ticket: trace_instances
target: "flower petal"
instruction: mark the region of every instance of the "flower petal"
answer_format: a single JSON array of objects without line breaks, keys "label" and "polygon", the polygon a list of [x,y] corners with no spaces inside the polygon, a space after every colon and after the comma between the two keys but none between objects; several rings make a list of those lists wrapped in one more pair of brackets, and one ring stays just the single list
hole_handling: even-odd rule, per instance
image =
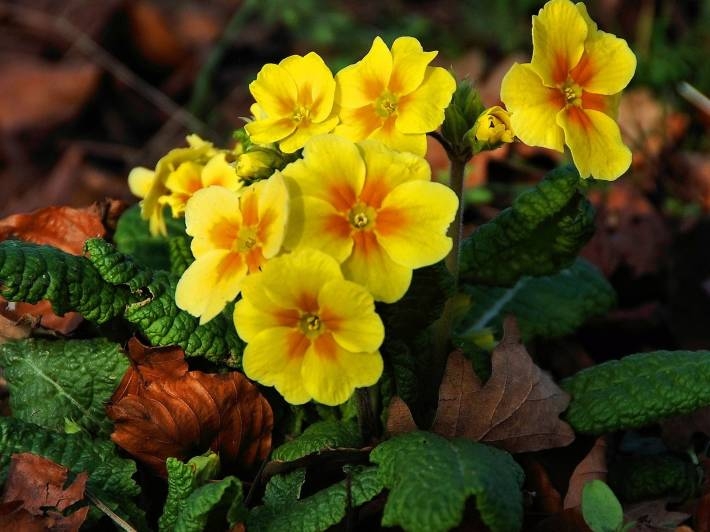
[{"label": "flower petal", "polygon": [[315,400],[324,404],[334,406],[345,402],[353,393],[356,387],[370,386],[376,383],[382,373],[383,365],[382,358],[379,352],[369,353],[354,353],[343,349],[328,335],[321,335],[304,356],[301,374],[304,386]]},{"label": "flower petal", "polygon": [[421,85],[428,65],[437,55],[436,51],[428,52],[424,52],[420,43],[416,38],[410,37],[399,37],[393,43],[391,53],[392,51],[393,66],[388,88],[393,94],[400,95],[405,95],[411,93]]},{"label": "flower petal", "polygon": [[449,72],[440,67],[427,67],[422,84],[413,92],[398,99],[396,126],[399,131],[406,134],[419,134],[432,131],[439,127],[444,119],[444,110],[449,104],[456,87],[455,79]]},{"label": "flower petal", "polygon": [[584,49],[584,44],[588,34],[588,27],[584,18],[573,3],[568,0],[549,0],[533,19],[533,52],[531,65],[541,78],[544,85],[548,87],[556,87],[565,82],[569,73],[577,64],[582,56]]},{"label": "flower petal", "polygon": [[343,280],[335,280],[324,284],[319,293],[318,298],[320,319],[339,345],[348,351],[359,352],[363,351],[370,352],[378,350],[384,339],[384,327],[380,317],[376,314],[372,295],[362,286],[352,282]]},{"label": "flower petal", "polygon": [[285,247],[292,250],[300,246],[312,247],[320,250],[331,256],[341,263],[350,255],[353,243],[351,237],[352,227],[344,215],[336,211],[334,207],[326,201],[310,196],[306,196],[292,202],[292,215],[289,221]]},{"label": "flower petal", "polygon": [[279,144],[280,149],[285,153],[293,153],[304,146],[307,141],[312,137],[323,134],[328,133],[334,129],[339,120],[337,116],[334,116],[329,119],[318,123],[312,122],[299,124],[291,135],[282,140]]},{"label": "flower petal", "polygon": [[267,386],[274,386],[287,402],[294,404],[303,404],[311,399],[311,394],[306,390],[302,377],[302,365],[304,358],[304,354],[309,345],[308,341],[300,331],[283,327],[265,329],[248,343],[243,354],[243,368],[245,373],[249,378],[257,381]]},{"label": "flower petal", "polygon": [[276,117],[257,120],[247,123],[244,127],[250,137],[251,141],[257,144],[269,144],[285,138],[292,134],[296,129],[297,125],[291,117]]},{"label": "flower petal", "polygon": [[144,198],[148,193],[155,178],[155,173],[154,171],[144,167],[135,167],[130,172],[128,178],[128,182],[131,193],[140,198]]},{"label": "flower petal", "polygon": [[214,186],[199,190],[188,200],[185,214],[186,230],[187,234],[194,237],[191,246],[193,254],[197,259],[204,253],[212,249],[218,249],[231,250],[242,223],[242,219],[238,194],[223,187]]},{"label": "flower petal", "polygon": [[427,147],[426,133],[408,134],[403,133],[396,128],[396,117],[392,116],[368,137],[371,139],[378,140],[394,150],[411,153],[420,156],[425,156]]},{"label": "flower petal", "polygon": [[175,299],[177,306],[191,314],[200,317],[200,324],[204,324],[221,312],[227,302],[234,300],[240,291],[242,281],[247,273],[247,266],[240,254],[222,250],[213,250],[197,258],[185,271],[179,281],[176,288]]},{"label": "flower petal", "polygon": [[586,91],[597,94],[610,95],[618,93],[628,85],[635,72],[636,66],[636,57],[629,47],[625,40],[604,32],[599,32],[600,36],[587,42],[584,54],[571,73],[572,78]]},{"label": "flower petal", "polygon": [[370,291],[376,300],[388,303],[396,301],[402,297],[410,285],[412,273],[411,269],[395,263],[379,243],[373,231],[359,231],[353,234],[354,245],[352,254],[341,266],[346,278],[364,286]]},{"label": "flower petal", "polygon": [[517,137],[528,145],[546,147],[559,151],[563,151],[564,141],[564,135],[562,129],[557,125],[556,118],[557,114],[564,106],[563,94],[557,89],[551,89],[544,86],[538,74],[531,68],[530,64],[519,64],[515,63],[503,79],[501,87],[501,98],[511,115],[511,123]]},{"label": "flower petal", "polygon": [[298,96],[298,88],[294,80],[286,69],[276,64],[269,63],[263,66],[257,76],[256,80],[249,84],[249,89],[252,95],[263,110],[269,117],[276,118],[290,117],[295,109]]},{"label": "flower petal", "polygon": [[570,148],[574,163],[583,179],[590,176],[597,179],[614,180],[624,173],[629,167],[631,163],[631,151],[623,143],[618,125],[613,119],[601,112],[594,110],[585,110],[579,107],[571,107],[558,115],[557,121],[565,133],[566,142]]},{"label": "flower petal", "polygon": [[258,198],[258,226],[257,233],[263,256],[268,259],[275,256],[281,249],[285,235],[289,213],[289,198],[287,189],[281,174],[277,172],[269,178],[253,185]]},{"label": "flower petal", "polygon": [[336,101],[340,107],[357,108],[372,104],[387,88],[392,70],[392,54],[382,39],[378,36],[374,40],[371,48],[362,60],[355,64],[344,68],[336,74]]},{"label": "flower petal", "polygon": [[383,125],[384,121],[382,117],[378,116],[373,105],[366,105],[358,108],[341,108],[339,112],[340,122],[335,129],[335,133],[353,141],[358,141],[366,139]]},{"label": "flower petal", "polygon": [[331,203],[338,211],[347,212],[354,204],[358,195],[362,189],[365,179],[365,166],[359,151],[354,143],[336,135],[321,135],[310,140],[304,148],[303,159],[290,164],[282,171],[283,175],[292,178],[297,184],[300,194],[317,197]]},{"label": "flower petal", "polygon": [[335,81],[333,75],[321,57],[313,51],[303,56],[292,56],[283,60],[280,64],[291,76],[298,88],[298,103],[310,109],[310,118],[312,122],[321,122],[330,116],[333,110],[335,91]]},{"label": "flower petal", "polygon": [[445,234],[457,211],[458,199],[453,191],[440,183],[415,181],[397,186],[385,199],[381,208],[378,212],[375,229],[379,244],[385,249],[392,260],[403,266],[413,269],[432,264],[444,258],[451,249],[453,241]]},{"label": "flower petal", "polygon": [[225,153],[219,153],[210,159],[202,170],[201,176],[202,186],[205,187],[216,185],[224,187],[235,191],[239,189],[243,184],[239,177],[237,176],[235,168],[227,162]]}]

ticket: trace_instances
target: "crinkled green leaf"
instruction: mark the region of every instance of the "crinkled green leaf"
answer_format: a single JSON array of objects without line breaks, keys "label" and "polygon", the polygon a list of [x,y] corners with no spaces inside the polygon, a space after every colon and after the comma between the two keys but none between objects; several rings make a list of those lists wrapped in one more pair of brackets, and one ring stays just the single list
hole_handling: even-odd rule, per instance
[{"label": "crinkled green leaf", "polygon": [[689,413],[699,408],[710,405],[710,351],[657,351],[631,355],[618,360],[609,361],[583,370],[561,382],[560,386],[571,395],[571,401],[564,417],[577,433],[600,434],[617,430],[641,427],[670,416]]},{"label": "crinkled green leaf", "polygon": [[103,323],[122,313],[130,297],[128,289],[120,286],[112,286],[103,281],[96,269],[85,258],[68,254],[54,247],[18,241],[2,241],[0,245],[0,295],[11,301],[20,301],[34,303],[44,299],[50,300],[55,313],[62,315],[69,311],[78,311],[85,319],[99,323]]},{"label": "crinkled green leaf", "polygon": [[300,468],[293,471],[280,475],[276,475],[270,479],[266,486],[263,500],[265,505],[275,510],[280,507],[286,507],[290,505],[300,498],[301,489],[306,477],[306,468]]},{"label": "crinkled green leaf", "polygon": [[140,489],[132,478],[136,471],[136,466],[133,461],[119,457],[113,444],[107,440],[93,440],[84,433],[68,434],[59,433],[15,418],[0,417],[0,485],[5,481],[10,460],[12,453],[30,452],[47,458],[66,467],[75,474],[85,471],[89,474],[87,489],[118,514],[127,519],[135,526],[140,526],[144,517],[131,498],[139,493]]},{"label": "crinkled green leaf", "polygon": [[188,356],[200,355],[216,362],[224,362],[235,367],[240,366],[244,345],[237,335],[234,325],[230,317],[233,306],[229,305],[222,313],[203,325],[199,325],[199,319],[177,307],[174,296],[178,278],[169,272],[157,271],[146,288],[148,294],[144,300],[129,305],[125,311],[125,318],[133,324],[147,337],[151,344],[156,346],[177,345],[183,348]]},{"label": "crinkled green leaf", "polygon": [[[294,500],[290,498],[293,492],[285,492],[284,501],[271,499],[274,503],[258,507],[251,511],[247,520],[247,529],[251,532],[266,532],[296,530],[300,532],[321,532],[340,522],[347,514],[349,500],[352,507],[357,507],[372,499],[382,491],[383,486],[376,469],[372,467],[362,468],[353,468],[350,478],[317,492],[310,496],[300,500]],[[297,485],[292,480],[288,487],[292,488]],[[291,479],[298,481],[299,477],[291,475]]]},{"label": "crinkled green leaf", "polygon": [[433,433],[417,431],[385,441],[372,451],[370,460],[379,465],[378,471],[384,485],[390,490],[382,521],[383,526],[400,526],[410,532],[424,532],[447,531],[459,524],[463,518],[466,500],[473,495],[482,520],[492,532],[519,531],[522,526],[523,510],[521,489],[524,476],[522,470],[507,452],[465,439],[447,440]]},{"label": "crinkled green leaf", "polygon": [[527,341],[537,336],[548,337],[559,337],[573,332],[591,316],[602,314],[614,305],[616,299],[614,289],[595,267],[583,259],[577,259],[572,266],[549,276],[520,278],[514,286],[507,288],[478,285],[463,287],[463,291],[471,296],[472,305],[458,329],[462,338],[490,326],[501,333],[503,318],[509,314],[516,315],[523,339]]},{"label": "crinkled green leaf", "polygon": [[150,271],[140,266],[129,257],[119,252],[114,246],[102,239],[88,239],[85,243],[85,248],[88,258],[103,280],[112,285],[127,285],[134,292],[138,291],[150,282],[152,275]]},{"label": "crinkled green leaf", "polygon": [[592,480],[584,485],[582,493],[582,502],[581,507],[584,520],[593,532],[617,532],[623,524],[623,510],[621,505],[611,489],[602,480]]},{"label": "crinkled green leaf", "polygon": [[169,237],[185,235],[184,219],[174,219],[169,215],[165,217],[166,226],[168,231],[168,237],[150,235],[148,221],[141,218],[139,205],[134,205],[125,211],[119,219],[114,236],[114,241],[118,250],[122,253],[130,256],[139,264],[152,270],[170,270],[170,260],[168,246]]},{"label": "crinkled green leaf", "polygon": [[186,499],[182,510],[178,513],[174,528],[174,532],[200,532],[214,530],[227,530],[240,519],[246,517],[246,511],[243,506],[243,491],[241,483],[236,477],[228,476],[221,480],[208,483],[194,490]]},{"label": "crinkled green leaf", "polygon": [[170,259],[170,271],[177,275],[182,275],[194,260],[190,246],[190,239],[184,235],[183,236],[170,238],[168,242],[169,255]]},{"label": "crinkled green leaf", "polygon": [[510,207],[501,212],[491,221],[481,226],[469,237],[463,241],[461,253],[461,279],[471,284],[483,284],[501,286],[514,285],[520,277],[550,275],[570,265],[594,231],[594,210],[586,198],[578,192],[579,174],[572,166],[566,166],[550,172],[539,184],[519,196]]},{"label": "crinkled green leaf", "polygon": [[93,434],[109,434],[113,425],[104,412],[104,408],[128,367],[128,360],[119,345],[103,339],[81,340],[55,340],[28,339],[0,345],[0,364],[4,369],[10,392],[10,406],[15,417],[54,430],[63,431],[66,419]]},{"label": "crinkled green leaf", "polygon": [[193,457],[186,464],[175,458],[169,457],[166,461],[166,467],[168,475],[168,492],[162,515],[159,520],[159,531],[172,531],[180,513],[185,507],[187,499],[194,490],[203,485],[218,473],[220,465],[218,454],[209,451],[204,455]]},{"label": "crinkled green leaf", "polygon": [[302,434],[295,439],[280,446],[272,452],[272,460],[291,461],[325,449],[344,448],[356,448],[362,445],[357,424],[354,420],[348,421],[327,420],[314,423],[304,430]]}]

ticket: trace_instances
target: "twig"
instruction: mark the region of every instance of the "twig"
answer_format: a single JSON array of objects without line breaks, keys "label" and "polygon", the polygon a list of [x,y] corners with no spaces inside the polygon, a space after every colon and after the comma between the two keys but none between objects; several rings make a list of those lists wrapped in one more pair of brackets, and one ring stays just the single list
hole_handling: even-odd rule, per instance
[{"label": "twig", "polygon": [[119,516],[97,497],[87,490],[85,492],[87,497],[94,505],[111,519],[113,520],[116,525],[126,532],[137,532],[137,529],[135,528]]}]

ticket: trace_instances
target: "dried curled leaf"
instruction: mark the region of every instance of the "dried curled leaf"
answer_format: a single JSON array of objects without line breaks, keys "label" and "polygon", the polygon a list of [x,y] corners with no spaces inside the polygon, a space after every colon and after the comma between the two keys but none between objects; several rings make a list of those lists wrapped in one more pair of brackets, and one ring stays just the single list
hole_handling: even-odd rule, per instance
[{"label": "dried curled leaf", "polygon": [[504,339],[492,353],[492,375],[484,385],[473,371],[471,364],[459,350],[450,355],[440,389],[438,410],[431,430],[449,438],[461,437],[493,444],[512,452],[528,452],[568,445],[574,438],[574,433],[570,426],[557,417],[566,409],[570,397],[556,385],[549,375],[543,372],[533,362],[520,340],[520,336],[514,321],[508,318],[504,325]]},{"label": "dried curled leaf", "polygon": [[107,408],[108,416],[116,423],[111,438],[118,445],[162,475],[166,474],[165,461],[169,456],[184,460],[209,448],[218,453],[225,468],[246,469],[267,456],[270,450],[273,416],[269,404],[256,388],[239,372],[212,374],[188,370],[183,351],[178,348],[148,349],[133,338],[129,344],[129,353],[132,363]]},{"label": "dried curled leaf", "polygon": [[21,453],[12,455],[2,503],[11,503],[19,500],[22,505],[13,507],[11,512],[5,515],[0,515],[0,527],[4,530],[31,530],[35,529],[46,530],[77,531],[86,518],[89,510],[88,505],[66,514],[67,509],[83,499],[88,476],[85,472],[78,474],[72,483],[65,487],[68,474],[68,469],[50,460],[31,453]]},{"label": "dried curled leaf", "polygon": [[597,480],[606,481],[608,471],[606,458],[607,448],[606,438],[600,437],[595,442],[594,446],[574,470],[570,478],[568,490],[563,501],[564,509],[574,508],[581,505],[582,497],[582,491],[586,483],[592,480]]}]

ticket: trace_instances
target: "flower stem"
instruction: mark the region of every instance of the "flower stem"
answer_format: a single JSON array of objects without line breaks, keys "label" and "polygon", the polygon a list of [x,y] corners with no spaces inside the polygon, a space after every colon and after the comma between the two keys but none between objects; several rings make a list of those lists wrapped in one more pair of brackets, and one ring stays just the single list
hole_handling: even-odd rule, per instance
[{"label": "flower stem", "polygon": [[463,226],[463,217],[464,205],[463,196],[464,174],[465,166],[467,161],[462,158],[456,157],[451,157],[450,182],[450,187],[458,197],[459,203],[457,212],[454,220],[449,229],[449,235],[452,239],[453,243],[452,248],[446,258],[446,264],[449,270],[454,277],[456,286],[458,286],[460,251]]},{"label": "flower stem", "polygon": [[373,438],[377,431],[377,421],[375,413],[375,409],[373,403],[373,392],[376,392],[373,387],[356,388],[356,400],[358,424],[363,445],[367,445]]}]

